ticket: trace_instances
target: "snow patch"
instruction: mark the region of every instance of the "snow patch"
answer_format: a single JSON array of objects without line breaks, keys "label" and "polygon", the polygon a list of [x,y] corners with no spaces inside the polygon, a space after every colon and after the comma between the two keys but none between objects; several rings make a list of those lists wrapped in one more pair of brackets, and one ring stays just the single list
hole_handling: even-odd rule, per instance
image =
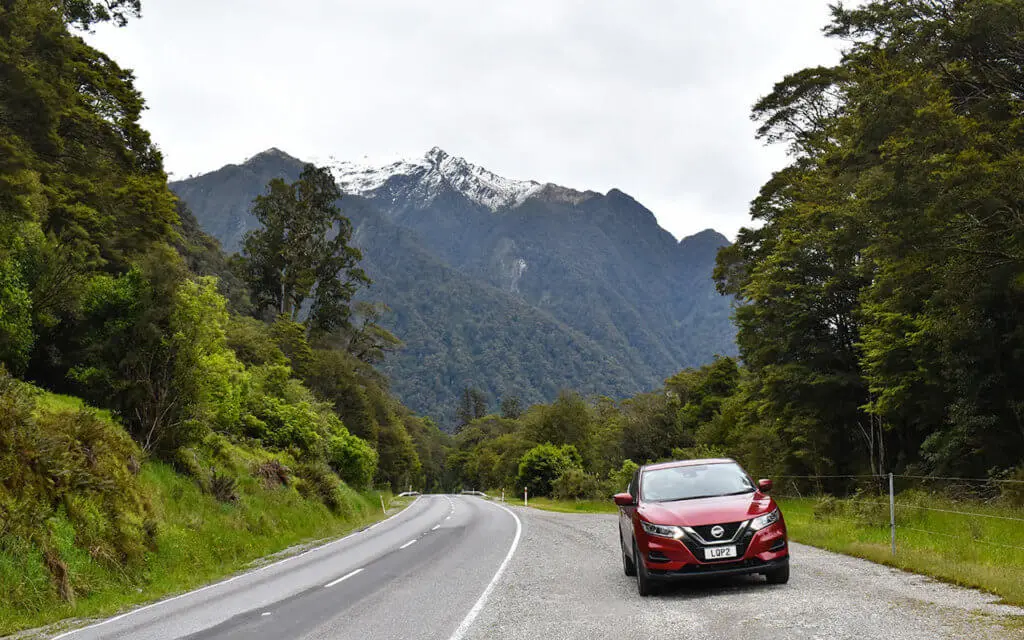
[{"label": "snow patch", "polygon": [[345,193],[370,196],[381,195],[383,190],[394,177],[406,177],[415,179],[417,183],[414,190],[428,201],[441,194],[447,185],[473,201],[493,211],[516,206],[545,187],[539,182],[508,179],[447,153],[435,146],[420,159],[400,160],[383,164],[374,164],[332,160],[326,163],[331,169],[340,189]]}]

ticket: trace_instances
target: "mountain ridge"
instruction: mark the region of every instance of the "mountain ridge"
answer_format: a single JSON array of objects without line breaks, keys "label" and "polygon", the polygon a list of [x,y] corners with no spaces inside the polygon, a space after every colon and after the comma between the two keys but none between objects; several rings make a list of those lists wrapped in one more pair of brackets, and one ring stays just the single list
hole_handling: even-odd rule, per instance
[{"label": "mountain ridge", "polygon": [[[548,401],[562,386],[619,398],[656,385],[682,367],[703,364],[717,354],[735,354],[729,301],[716,293],[711,278],[715,251],[726,239],[712,229],[677,241],[640,202],[617,188],[603,194],[539,182],[507,179],[434,147],[420,159],[372,165],[332,161],[330,166],[344,192],[340,207],[354,224],[353,243],[362,249],[374,286],[362,296],[387,302],[394,311],[386,325],[408,343],[405,350],[390,357],[383,367],[393,380],[396,393],[413,408],[450,420],[458,392],[467,385],[482,387],[493,403],[510,393],[528,402]],[[245,233],[257,225],[247,208],[272,177],[295,179],[305,163],[277,148],[269,148],[240,164],[172,184],[172,188],[192,209],[201,225],[230,251],[237,251]]]}]

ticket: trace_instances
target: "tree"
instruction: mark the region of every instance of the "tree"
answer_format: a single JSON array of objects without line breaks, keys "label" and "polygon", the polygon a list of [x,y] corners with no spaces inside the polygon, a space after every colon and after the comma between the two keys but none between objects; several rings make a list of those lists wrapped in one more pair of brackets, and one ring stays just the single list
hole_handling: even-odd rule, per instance
[{"label": "tree", "polygon": [[118,26],[124,26],[130,17],[139,17],[141,13],[141,0],[102,0],[98,2],[91,0],[60,0],[60,4],[66,20],[72,25],[82,29],[89,29],[94,23],[112,21]]},{"label": "tree", "polygon": [[361,361],[370,364],[378,364],[383,361],[387,353],[392,352],[402,347],[403,342],[380,324],[381,318],[391,311],[386,304],[357,301],[354,306],[353,321],[338,332],[337,345]]},{"label": "tree", "polygon": [[1024,151],[1018,131],[1024,124],[1024,61],[1019,44],[1024,5],[997,0],[877,0],[852,8],[835,5],[827,35],[848,41],[844,57],[836,67],[806,69],[784,79],[754,107],[761,138],[788,143],[794,160],[766,184],[750,210],[760,227],[741,231],[736,244],[720,252],[716,277],[720,291],[737,297],[738,344],[750,375],[742,385],[744,400],[728,407],[753,413],[734,417],[767,441],[784,442],[783,467],[791,473],[830,473],[915,467],[945,474],[975,475],[1019,464],[1024,451],[1024,392],[1017,382],[1024,374],[1024,204],[1019,160]]},{"label": "tree", "polygon": [[558,447],[550,443],[545,443],[532,448],[522,456],[519,463],[517,484],[521,488],[527,489],[531,495],[542,496],[550,495],[554,481],[570,468],[582,469],[582,461],[576,448],[570,445]]},{"label": "tree", "polygon": [[501,411],[501,417],[509,419],[516,420],[520,418],[522,414],[521,399],[516,395],[509,395],[502,398],[500,409]]},{"label": "tree", "polygon": [[484,417],[487,413],[487,404],[486,397],[482,391],[474,387],[468,386],[464,388],[457,410],[457,420],[456,431],[460,430],[474,420]]},{"label": "tree", "polygon": [[248,233],[243,242],[243,255],[238,266],[251,292],[257,312],[266,315],[282,315],[294,322],[305,318],[309,333],[328,334],[349,324],[351,299],[358,289],[371,283],[358,264],[362,257],[361,251],[349,245],[353,226],[334,203],[342,196],[328,169],[307,165],[296,182],[290,184],[276,178],[268,184],[266,193],[255,198],[252,211],[263,227]]}]

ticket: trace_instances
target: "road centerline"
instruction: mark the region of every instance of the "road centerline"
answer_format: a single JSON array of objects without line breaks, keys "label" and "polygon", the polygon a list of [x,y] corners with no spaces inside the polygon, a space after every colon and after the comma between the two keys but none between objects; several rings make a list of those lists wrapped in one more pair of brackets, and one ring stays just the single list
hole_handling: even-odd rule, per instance
[{"label": "road centerline", "polygon": [[400,546],[399,549],[401,550],[406,548],[417,542],[417,540],[413,539]]}]

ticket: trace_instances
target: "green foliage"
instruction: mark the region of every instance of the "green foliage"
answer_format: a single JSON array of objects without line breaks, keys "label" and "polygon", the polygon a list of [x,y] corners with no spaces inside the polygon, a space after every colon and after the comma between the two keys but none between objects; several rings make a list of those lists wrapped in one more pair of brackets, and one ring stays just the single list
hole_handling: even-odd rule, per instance
[{"label": "green foliage", "polygon": [[550,443],[545,443],[532,448],[523,455],[519,463],[517,483],[518,487],[527,489],[531,495],[546,496],[551,495],[553,485],[558,478],[569,469],[581,469],[582,461],[578,452],[574,446],[570,445],[557,446]]},{"label": "green foliage", "polygon": [[999,0],[899,0],[834,7],[828,34],[848,41],[847,53],[836,67],[807,69],[787,77],[754,107],[762,138],[789,143],[794,161],[764,186],[751,211],[759,228],[741,230],[737,244],[720,252],[716,274],[720,290],[737,296],[738,344],[750,374],[737,426],[755,425],[784,451],[783,468],[792,473],[843,473],[908,468],[945,474],[981,476],[989,469],[1015,466],[1024,454],[1023,390],[1017,382],[1024,374],[1021,284],[1024,280],[1024,227],[1020,215],[1022,98],[1018,88],[1024,79],[1017,61],[1024,7]]},{"label": "green foliage", "polygon": [[342,490],[342,483],[327,464],[319,462],[299,464],[295,471],[298,481],[296,485],[298,492],[307,497],[318,499],[333,512],[340,513],[344,510],[346,504]]},{"label": "green foliage", "polygon": [[377,452],[365,441],[346,432],[330,438],[327,445],[327,458],[330,465],[344,482],[357,489],[365,489],[370,487],[376,471],[378,458]]},{"label": "green foliage", "polygon": [[13,371],[22,371],[26,367],[35,339],[32,329],[32,304],[31,297],[20,274],[20,266],[10,257],[6,257],[0,254],[0,363],[5,364]]},{"label": "green foliage", "polygon": [[609,473],[609,483],[614,493],[624,492],[632,480],[633,476],[639,469],[639,465],[631,460],[625,459],[620,468]]},{"label": "green foliage", "polygon": [[594,475],[586,472],[578,467],[568,467],[551,483],[551,494],[553,498],[560,500],[596,499],[607,498],[611,493],[608,483]]},{"label": "green foliage", "polygon": [[461,395],[456,413],[456,431],[460,430],[474,420],[484,417],[487,413],[487,402],[486,397],[481,390],[467,386],[463,390]]},{"label": "green foliage", "polygon": [[35,582],[10,587],[14,593],[5,593],[3,599],[24,597],[20,589],[40,589],[73,602],[76,592],[89,588],[74,575],[67,576],[64,555],[88,551],[93,559],[108,566],[139,565],[153,545],[152,507],[136,476],[142,453],[122,429],[104,414],[52,398],[44,408],[37,402],[39,391],[16,381],[0,368],[0,555],[21,548],[34,550],[17,562],[32,563],[37,553],[46,554],[51,575],[40,574]]},{"label": "green foliage", "polygon": [[263,227],[249,233],[245,239],[240,269],[250,289],[257,312],[283,316],[292,321],[298,321],[306,311],[304,305],[308,302],[308,328],[316,332],[329,333],[348,324],[350,313],[349,302],[358,289],[369,284],[369,279],[357,265],[362,256],[359,250],[349,245],[352,229],[350,221],[341,214],[335,203],[341,194],[329,170],[307,165],[297,181],[290,184],[280,179],[271,180],[265,193],[254,200],[252,213]]}]

